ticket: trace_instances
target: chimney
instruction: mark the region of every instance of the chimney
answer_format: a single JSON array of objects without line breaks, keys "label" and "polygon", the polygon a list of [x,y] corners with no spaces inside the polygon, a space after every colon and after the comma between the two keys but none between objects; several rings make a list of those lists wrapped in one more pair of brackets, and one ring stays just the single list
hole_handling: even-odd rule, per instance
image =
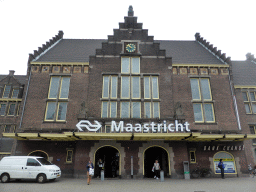
[{"label": "chimney", "polygon": [[13,70],[9,70],[9,75],[12,76],[14,75],[15,71]]}]

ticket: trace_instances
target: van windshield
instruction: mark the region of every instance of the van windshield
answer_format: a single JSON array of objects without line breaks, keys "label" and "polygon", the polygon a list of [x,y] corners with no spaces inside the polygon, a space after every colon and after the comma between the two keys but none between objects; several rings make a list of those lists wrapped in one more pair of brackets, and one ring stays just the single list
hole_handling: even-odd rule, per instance
[{"label": "van windshield", "polygon": [[44,158],[37,158],[38,161],[43,165],[52,165],[52,163],[51,163]]}]

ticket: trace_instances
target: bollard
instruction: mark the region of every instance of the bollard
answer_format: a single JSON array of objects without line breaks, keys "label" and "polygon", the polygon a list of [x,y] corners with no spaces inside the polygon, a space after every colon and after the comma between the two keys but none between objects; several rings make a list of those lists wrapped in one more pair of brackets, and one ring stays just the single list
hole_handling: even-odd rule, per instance
[{"label": "bollard", "polygon": [[164,182],[164,171],[162,169],[160,172],[160,178],[161,182]]},{"label": "bollard", "polygon": [[101,181],[104,181],[104,170],[101,170]]}]

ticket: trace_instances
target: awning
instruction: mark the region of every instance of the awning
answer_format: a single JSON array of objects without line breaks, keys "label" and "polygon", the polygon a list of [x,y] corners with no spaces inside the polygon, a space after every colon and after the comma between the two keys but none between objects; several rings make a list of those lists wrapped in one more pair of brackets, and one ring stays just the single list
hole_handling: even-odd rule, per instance
[{"label": "awning", "polygon": [[106,133],[84,132],[66,132],[62,133],[3,133],[3,136],[6,137],[15,139],[20,140],[31,140],[54,141],[64,141],[87,140],[120,140],[120,141],[124,140],[145,141],[157,140],[178,141],[183,141],[196,142],[200,141],[204,142],[215,141],[242,141],[248,139],[256,139],[256,134],[203,134],[199,132],[191,133]]}]

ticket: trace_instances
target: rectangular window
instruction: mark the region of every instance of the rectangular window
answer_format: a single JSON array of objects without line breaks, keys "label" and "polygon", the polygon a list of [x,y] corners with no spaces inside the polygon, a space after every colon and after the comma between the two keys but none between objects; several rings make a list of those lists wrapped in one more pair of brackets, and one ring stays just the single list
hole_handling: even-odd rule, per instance
[{"label": "rectangular window", "polygon": [[131,109],[132,113],[132,118],[141,118],[141,103],[139,102],[132,102],[132,111]]},{"label": "rectangular window", "polygon": [[48,98],[57,99],[58,93],[59,91],[60,77],[53,77],[51,78],[50,87],[49,94]]},{"label": "rectangular window", "polygon": [[109,76],[103,76],[103,87],[102,98],[109,98]]},{"label": "rectangular window", "polygon": [[70,78],[68,77],[63,77],[61,83],[60,94],[59,98],[63,99],[67,99],[69,94],[69,92]]},{"label": "rectangular window", "polygon": [[202,95],[201,95],[203,100],[212,100],[211,95],[210,84],[209,79],[202,79],[204,78],[200,79],[200,82]]},{"label": "rectangular window", "polygon": [[15,112],[15,105],[16,107],[15,103],[9,103],[8,117],[9,116],[14,116]]},{"label": "rectangular window", "polygon": [[117,116],[117,102],[110,102],[110,118],[116,118]]},{"label": "rectangular window", "polygon": [[56,102],[49,102],[47,103],[46,116],[45,120],[54,120],[55,116],[56,106]]},{"label": "rectangular window", "polygon": [[196,163],[196,156],[195,151],[190,151],[190,163]]},{"label": "rectangular window", "polygon": [[107,118],[108,116],[108,102],[102,102],[102,116],[101,114],[102,118]]},{"label": "rectangular window", "polygon": [[120,117],[123,118],[130,118],[130,102],[122,102],[120,103],[121,105],[121,109],[120,112],[121,110]]},{"label": "rectangular window", "polygon": [[0,115],[3,116],[5,115],[6,108],[6,104],[1,104],[0,107],[1,107],[0,110]]},{"label": "rectangular window", "polygon": [[242,95],[244,102],[244,103],[246,114],[256,114],[256,103],[255,92],[253,91],[247,90],[249,91],[243,92],[242,91]]},{"label": "rectangular window", "polygon": [[213,105],[209,79],[205,78],[192,78],[190,79],[192,98],[193,104],[194,116],[195,122],[198,122],[203,123],[203,122],[207,123],[211,123],[215,122],[214,107]]},{"label": "rectangular window", "polygon": [[111,133],[111,126],[107,125],[105,127],[105,133]]},{"label": "rectangular window", "polygon": [[215,120],[214,119],[213,104],[204,103],[204,107],[205,117],[205,121],[208,122],[214,122]]},{"label": "rectangular window", "polygon": [[117,94],[118,82],[118,77],[116,76],[112,76],[111,79],[111,98],[115,98],[113,99],[117,98]]},{"label": "rectangular window", "polygon": [[159,99],[159,94],[158,77],[156,76],[145,76],[144,79],[144,98],[147,99]]},{"label": "rectangular window", "polygon": [[153,118],[159,118],[160,116],[159,102],[153,102]]},{"label": "rectangular window", "polygon": [[59,102],[58,105],[58,115],[57,120],[64,121],[66,118],[67,106],[67,102]]},{"label": "rectangular window", "polygon": [[48,99],[54,100],[52,101],[48,101],[46,107],[45,120],[48,121],[65,121],[66,119],[67,108],[69,91],[70,81],[70,77],[53,76],[51,79],[49,88]]},{"label": "rectangular window", "polygon": [[11,129],[11,125],[5,125],[4,132],[6,133],[10,133]]},{"label": "rectangular window", "polygon": [[11,89],[11,85],[5,85],[5,86],[3,94],[3,98],[9,98]]},{"label": "rectangular window", "polygon": [[138,57],[122,57],[121,60],[121,73],[126,74],[139,74],[140,72],[140,58]]},{"label": "rectangular window", "polygon": [[139,74],[140,72],[140,58],[138,57],[132,57],[131,59],[131,63],[132,69],[131,73],[135,74]]},{"label": "rectangular window", "polygon": [[203,115],[202,108],[202,104],[193,104],[194,114],[195,123],[196,122],[203,122]]},{"label": "rectangular window", "polygon": [[113,99],[116,99],[117,97],[117,93],[118,81],[118,77],[116,76],[103,76],[103,81],[102,94],[102,98],[109,98],[109,97]]},{"label": "rectangular window", "polygon": [[68,149],[67,152],[66,163],[72,163],[73,151],[72,149]]},{"label": "rectangular window", "polygon": [[121,62],[121,73],[130,73],[130,58],[128,57],[122,57]]},{"label": "rectangular window", "polygon": [[158,77],[152,77],[152,91],[153,99],[158,99],[159,98],[158,83]]},{"label": "rectangular window", "polygon": [[133,76],[132,79],[132,98],[135,99],[139,99],[140,97],[140,77],[138,76]]},{"label": "rectangular window", "polygon": [[190,80],[191,84],[192,98],[194,100],[201,100],[200,94],[201,96],[199,86],[199,79],[192,79]]},{"label": "rectangular window", "polygon": [[151,103],[149,102],[145,102],[144,105],[144,117],[147,118],[151,118]]},{"label": "rectangular window", "polygon": [[150,99],[151,97],[151,91],[149,90],[151,90],[150,86],[151,88],[150,81],[150,77],[144,77],[144,98],[146,99]]},{"label": "rectangular window", "polygon": [[[249,126],[251,134],[256,134],[256,125],[251,125]],[[256,139],[254,139],[252,140],[254,145],[256,145]]]},{"label": "rectangular window", "polygon": [[13,89],[12,96],[12,98],[18,98],[19,90],[20,89]]},{"label": "rectangular window", "polygon": [[121,79],[121,98],[130,98],[130,77],[128,76],[122,76]]}]

